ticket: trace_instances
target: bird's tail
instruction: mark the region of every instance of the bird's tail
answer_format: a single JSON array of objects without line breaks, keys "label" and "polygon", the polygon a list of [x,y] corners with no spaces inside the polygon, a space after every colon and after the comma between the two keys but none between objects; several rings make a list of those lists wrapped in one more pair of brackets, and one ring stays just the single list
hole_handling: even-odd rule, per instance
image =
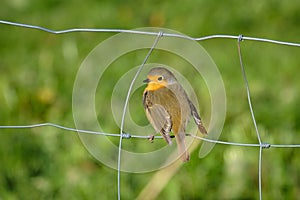
[{"label": "bird's tail", "polygon": [[183,162],[186,162],[190,160],[190,155],[187,148],[185,141],[185,135],[184,131],[180,131],[179,133],[175,135],[176,140],[178,148],[178,152],[180,157]]}]

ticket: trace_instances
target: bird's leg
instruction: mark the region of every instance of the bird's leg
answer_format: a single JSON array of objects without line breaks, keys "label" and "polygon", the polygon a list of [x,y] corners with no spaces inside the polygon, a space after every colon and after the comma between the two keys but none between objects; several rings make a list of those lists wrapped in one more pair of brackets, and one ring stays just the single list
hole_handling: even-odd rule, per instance
[{"label": "bird's leg", "polygon": [[152,144],[155,136],[154,135],[154,134],[153,134],[149,135],[148,141],[149,140]]}]

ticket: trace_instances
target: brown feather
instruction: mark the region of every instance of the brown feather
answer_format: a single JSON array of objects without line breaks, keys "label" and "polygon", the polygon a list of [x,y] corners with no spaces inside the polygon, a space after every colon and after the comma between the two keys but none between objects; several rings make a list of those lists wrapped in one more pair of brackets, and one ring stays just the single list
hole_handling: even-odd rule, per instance
[{"label": "brown feather", "polygon": [[189,103],[191,110],[191,115],[192,115],[195,122],[198,127],[199,131],[204,134],[207,134],[207,132],[205,128],[202,123],[201,119],[195,107],[191,101],[189,99]]},{"label": "brown feather", "polygon": [[169,133],[170,133],[172,125],[171,119],[169,114],[163,106],[159,104],[155,104],[155,98],[150,91],[144,93],[143,97],[143,101],[144,107],[146,111],[146,115],[150,123],[153,127],[155,131],[161,133],[166,142],[170,145],[172,144],[172,140]]},{"label": "brown feather", "polygon": [[147,78],[144,82],[149,83],[145,90],[143,94],[143,103],[146,113],[146,115],[150,123],[156,131],[161,133],[161,134],[168,144],[171,144],[171,138],[169,134],[172,129],[173,134],[174,133],[176,140],[180,157],[183,162],[189,161],[190,157],[185,141],[185,130],[190,117],[192,115],[196,124],[198,128],[202,133],[207,134],[207,132],[201,121],[201,119],[195,107],[189,99],[186,93],[181,85],[177,81],[174,75],[170,71],[166,69],[161,67],[157,67],[150,70],[148,74]]}]

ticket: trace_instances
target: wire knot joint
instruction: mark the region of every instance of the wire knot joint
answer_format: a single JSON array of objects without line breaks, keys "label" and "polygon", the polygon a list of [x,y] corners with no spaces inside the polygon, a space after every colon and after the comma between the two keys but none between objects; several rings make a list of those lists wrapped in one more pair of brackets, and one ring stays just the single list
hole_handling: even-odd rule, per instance
[{"label": "wire knot joint", "polygon": [[238,37],[238,42],[244,41],[243,40],[243,36],[244,37],[241,33]]},{"label": "wire knot joint", "polygon": [[131,138],[131,135],[129,133],[125,133],[123,132],[122,134],[122,138],[129,139]]},{"label": "wire knot joint", "polygon": [[261,143],[261,147],[264,149],[267,149],[271,147],[272,146],[268,143]]},{"label": "wire knot joint", "polygon": [[163,37],[164,34],[163,31],[161,31],[158,33],[158,37]]}]

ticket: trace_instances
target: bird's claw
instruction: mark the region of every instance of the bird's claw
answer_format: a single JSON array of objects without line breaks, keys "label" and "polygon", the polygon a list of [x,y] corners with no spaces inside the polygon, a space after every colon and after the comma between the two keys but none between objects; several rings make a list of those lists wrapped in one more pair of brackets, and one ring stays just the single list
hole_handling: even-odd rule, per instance
[{"label": "bird's claw", "polygon": [[149,135],[149,136],[148,140],[152,143],[153,143],[154,137],[154,135]]}]

